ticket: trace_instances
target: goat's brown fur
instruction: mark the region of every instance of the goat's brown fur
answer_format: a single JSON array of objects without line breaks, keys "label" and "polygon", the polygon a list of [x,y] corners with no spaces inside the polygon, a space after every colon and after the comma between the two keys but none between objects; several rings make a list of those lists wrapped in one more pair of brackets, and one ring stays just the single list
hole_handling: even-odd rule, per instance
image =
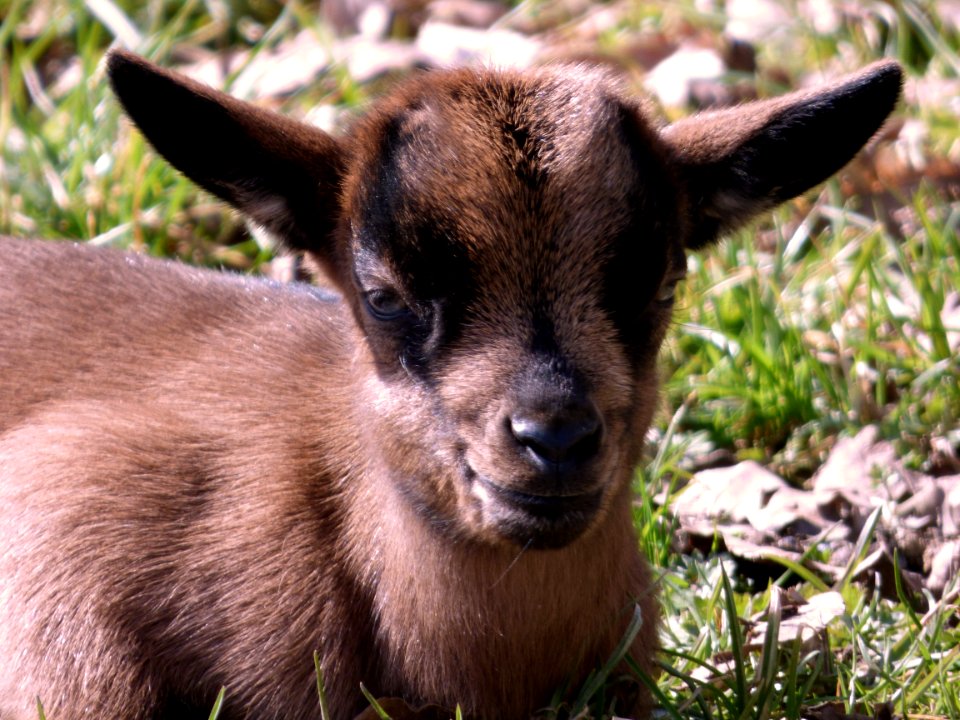
[{"label": "goat's brown fur", "polygon": [[109,71],[120,100],[157,149],[185,173],[315,260],[343,296],[74,245],[5,240],[0,247],[0,665],[0,719],[31,719],[38,696],[53,719],[173,717],[209,706],[221,684],[229,687],[225,718],[318,718],[312,655],[318,652],[334,717],[347,718],[360,707],[359,682],[378,694],[465,708],[472,716],[515,720],[545,704],[557,688],[578,683],[613,651],[638,603],[645,623],[631,651],[642,668],[653,670],[658,609],[632,524],[629,483],[656,400],[655,363],[688,247],[700,246],[833,173],[875,132],[899,96],[900,70],[882,63],[823,90],[729,110],[659,129],[600,72],[563,66],[521,73],[463,70],[420,75],[379,103],[342,140],[252,107],[123,53],[113,53]]}]

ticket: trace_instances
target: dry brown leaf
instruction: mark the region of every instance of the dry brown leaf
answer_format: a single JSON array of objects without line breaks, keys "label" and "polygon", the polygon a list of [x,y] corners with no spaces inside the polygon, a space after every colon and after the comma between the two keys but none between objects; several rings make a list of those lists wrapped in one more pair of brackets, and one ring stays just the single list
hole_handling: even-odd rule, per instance
[{"label": "dry brown leaf", "polygon": [[895,506],[894,513],[897,517],[907,521],[912,520],[920,522],[911,522],[910,526],[914,528],[926,527],[935,523],[942,512],[945,495],[944,488],[931,478],[922,478],[926,481],[914,494]]},{"label": "dry brown leaf", "polygon": [[344,39],[334,45],[334,56],[337,61],[346,65],[350,78],[359,83],[366,83],[389,72],[410,70],[423,59],[416,47],[406,42],[390,40],[371,40],[361,36]]},{"label": "dry brown leaf", "polygon": [[712,518],[716,520],[739,522],[748,521],[751,511],[761,509],[773,493],[787,485],[781,478],[755,462],[747,461],[731,467],[709,469],[696,474],[687,486],[673,501],[674,512],[681,517]]},{"label": "dry brown leaf", "polygon": [[[672,501],[671,508],[679,522],[681,538],[686,546],[710,549],[720,537],[726,550],[742,561],[740,571],[760,581],[784,572],[783,562],[800,563],[833,583],[843,577],[853,559],[854,547],[867,517],[878,507],[883,507],[874,541],[865,558],[856,562],[856,580],[872,583],[878,576],[882,593],[890,598],[896,596],[896,573],[910,593],[916,594],[925,586],[937,597],[949,587],[960,565],[960,476],[935,477],[908,470],[897,457],[892,444],[879,438],[875,427],[867,427],[854,437],[837,440],[825,464],[813,478],[810,492],[794,488],[774,473],[753,462],[698,472]],[[829,564],[803,559],[813,544],[829,549]]]},{"label": "dry brown leaf", "polygon": [[807,708],[802,713],[802,719],[807,720],[892,720],[892,707],[887,703],[879,705],[872,714],[865,714],[870,711],[862,707],[857,707],[855,711],[851,713],[847,712],[842,702],[830,702]]},{"label": "dry brown leaf", "polygon": [[424,23],[416,40],[416,46],[423,60],[431,65],[443,67],[478,64],[489,64],[497,67],[520,68],[528,67],[534,62],[541,50],[542,45],[538,40],[507,29],[478,30],[435,21]]},{"label": "dry brown leaf", "polygon": [[938,476],[945,476],[960,473],[960,430],[954,430],[942,435],[935,435],[930,438],[930,453],[927,461],[931,474]]},{"label": "dry brown leaf", "polygon": [[501,22],[501,26],[530,35],[548,32],[575,22],[591,11],[596,5],[595,0],[550,0],[550,2],[519,3]]},{"label": "dry brown leaf", "polygon": [[842,12],[836,0],[803,0],[797,4],[797,10],[800,16],[815,29],[817,33],[824,35],[830,35],[838,31],[842,23]]},{"label": "dry brown leaf", "polygon": [[253,99],[280,97],[297,91],[312,84],[319,75],[330,66],[332,59],[330,48],[320,43],[314,33],[304,30],[291,39],[282,42],[268,52],[260,52],[250,62],[246,64],[231,86],[231,94]]},{"label": "dry brown leaf", "polygon": [[505,14],[508,8],[504,4],[490,0],[434,0],[427,6],[428,20],[475,28],[488,28]]},{"label": "dry brown leaf", "polygon": [[767,40],[772,33],[782,32],[793,23],[793,18],[787,8],[781,3],[770,0],[727,0],[725,7],[727,22],[724,33],[731,37],[752,42]]},{"label": "dry brown leaf", "polygon": [[690,102],[693,84],[699,81],[713,81],[719,79],[727,70],[720,53],[714,49],[691,44],[684,44],[669,56],[657,64],[648,74],[644,82],[646,89],[658,98],[663,105],[670,108],[677,108],[685,106]]},{"label": "dry brown leaf", "polygon": [[748,519],[752,526],[763,532],[777,534],[789,530],[807,535],[813,535],[828,528],[832,523],[824,514],[813,493],[793,488],[785,485],[772,494],[765,506],[751,511]]},{"label": "dry brown leaf", "polygon": [[820,506],[827,506],[838,498],[842,498],[851,508],[861,521],[874,509],[877,501],[898,501],[915,491],[918,485],[918,474],[906,469],[900,461],[892,444],[878,439],[878,430],[876,426],[866,426],[854,438],[843,438],[837,442],[824,464],[812,479],[813,490]]},{"label": "dry brown leaf", "polygon": [[931,565],[927,581],[927,586],[936,597],[941,596],[946,589],[956,582],[960,568],[960,540],[950,540],[939,546],[933,554]]},{"label": "dry brown leaf", "polygon": [[[809,648],[823,640],[823,634],[830,622],[843,615],[846,610],[844,601],[839,592],[831,591],[817,594],[808,599],[775,587],[770,591],[780,593],[782,610],[777,640],[780,645],[787,645],[799,641],[802,647]],[[762,648],[768,629],[768,621],[762,616],[757,618],[747,637],[748,646],[752,648]]]},{"label": "dry brown leaf", "polygon": [[937,481],[944,491],[944,498],[942,524],[942,530],[944,538],[955,538],[960,537],[960,475],[939,477]]},{"label": "dry brown leaf", "polygon": [[690,525],[747,524],[763,536],[774,537],[789,528],[811,536],[830,526],[833,521],[823,513],[814,494],[792,488],[780,477],[753,461],[745,461],[734,466],[705,470],[697,473],[682,493],[675,498],[671,507],[681,520]]},{"label": "dry brown leaf", "polygon": [[796,564],[801,564],[832,582],[839,580],[843,576],[844,570],[842,566],[824,563],[803,559],[803,553],[778,547],[773,541],[767,540],[762,543],[756,543],[745,539],[735,528],[722,527],[718,528],[723,539],[725,548],[736,557],[759,563],[769,562],[779,569],[783,569],[781,565],[773,562],[772,558],[781,558]]},{"label": "dry brown leaf", "polygon": [[375,36],[383,37],[387,32],[395,29],[408,36],[414,34],[426,16],[428,0],[325,0],[319,5],[325,20],[341,35],[345,36],[357,33],[366,33],[368,37]]}]

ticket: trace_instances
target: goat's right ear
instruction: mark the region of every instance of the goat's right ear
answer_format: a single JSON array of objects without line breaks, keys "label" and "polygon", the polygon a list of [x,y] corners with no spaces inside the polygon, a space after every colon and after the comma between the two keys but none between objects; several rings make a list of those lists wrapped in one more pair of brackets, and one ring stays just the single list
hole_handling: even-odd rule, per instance
[{"label": "goat's right ear", "polygon": [[111,84],[127,113],[157,151],[172,164],[200,186],[223,199],[291,247],[316,253],[320,258],[330,259],[330,238],[339,213],[339,189],[345,163],[345,152],[338,142],[323,131],[231,97],[174,72],[166,71],[131,53],[117,49],[109,55],[108,70]]}]

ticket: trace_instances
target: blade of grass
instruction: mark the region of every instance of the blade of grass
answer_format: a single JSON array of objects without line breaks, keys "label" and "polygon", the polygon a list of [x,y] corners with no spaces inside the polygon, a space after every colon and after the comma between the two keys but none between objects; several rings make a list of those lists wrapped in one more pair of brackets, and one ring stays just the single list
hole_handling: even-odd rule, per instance
[{"label": "blade of grass", "polygon": [[315,670],[317,689],[320,707],[321,720],[330,720],[331,716],[328,705],[325,690],[323,671],[320,664],[318,652],[314,650],[313,657]]},{"label": "blade of grass", "polygon": [[378,702],[365,686],[362,682],[360,686],[361,691],[365,698],[381,720],[391,720],[389,715]]},{"label": "blade of grass", "polygon": [[946,656],[941,658],[935,666],[928,669],[923,665],[919,665],[916,671],[908,680],[907,687],[913,687],[906,696],[906,706],[912,708],[923,694],[941,678],[944,670],[955,663],[960,663],[960,644],[951,650]]},{"label": "blade of grass", "polygon": [[[747,703],[746,659],[744,649],[744,642],[734,594],[728,575],[722,563],[720,567],[721,573],[723,602],[731,639],[731,653],[734,666],[735,680],[735,697],[739,703]],[[743,710],[743,704],[739,708]]]},{"label": "blade of grass", "polygon": [[601,689],[609,676],[624,659],[640,631],[644,622],[642,611],[639,605],[635,603],[630,623],[617,646],[600,670],[592,673],[585,682],[571,711],[571,716],[576,717],[585,711],[590,701]]},{"label": "blade of grass", "polygon": [[783,585],[792,573],[811,586],[819,592],[826,592],[831,588],[818,576],[808,568],[802,564],[802,560],[815,549],[812,543],[802,557],[800,562],[796,562],[792,559],[780,556],[772,553],[763,555],[764,559],[783,566],[789,571],[781,575],[773,584],[779,588]]},{"label": "blade of grass", "polygon": [[868,517],[860,534],[842,575],[833,588],[842,593],[848,586],[851,580],[857,573],[861,562],[866,555],[882,511],[882,507],[877,507]]},{"label": "blade of grass", "polygon": [[757,685],[750,702],[741,714],[741,720],[746,720],[751,716],[759,720],[766,720],[769,716],[773,704],[778,677],[779,651],[779,632],[782,615],[782,606],[779,588],[772,587],[768,590],[769,600],[767,611],[767,624],[756,681]]},{"label": "blade of grass", "polygon": [[673,720],[687,720],[674,705],[668,696],[659,687],[657,683],[645,673],[637,667],[634,671],[641,682],[650,692],[659,709],[663,711],[669,717]]},{"label": "blade of grass", "polygon": [[210,713],[209,720],[217,720],[220,714],[224,702],[226,689],[225,687],[221,687]]}]

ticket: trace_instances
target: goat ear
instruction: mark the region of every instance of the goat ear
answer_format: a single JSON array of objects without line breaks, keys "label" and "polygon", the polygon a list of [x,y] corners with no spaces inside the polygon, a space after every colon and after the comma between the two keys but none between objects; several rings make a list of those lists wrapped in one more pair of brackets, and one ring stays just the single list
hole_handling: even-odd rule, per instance
[{"label": "goat ear", "polygon": [[668,126],[661,132],[679,165],[680,178],[689,192],[692,226],[687,245],[697,249],[747,222],[750,218],[804,192],[842,168],[878,130],[897,102],[902,84],[901,68],[893,61],[881,62],[823,88],[694,116]]},{"label": "goat ear", "polygon": [[243,102],[176,73],[164,70],[133,54],[116,49],[108,58],[108,72],[113,89],[130,117],[154,147],[169,162],[202,187],[221,198],[295,249],[307,250],[329,259],[331,253],[330,238],[338,215],[339,187],[346,155],[338,142],[321,130]]}]

